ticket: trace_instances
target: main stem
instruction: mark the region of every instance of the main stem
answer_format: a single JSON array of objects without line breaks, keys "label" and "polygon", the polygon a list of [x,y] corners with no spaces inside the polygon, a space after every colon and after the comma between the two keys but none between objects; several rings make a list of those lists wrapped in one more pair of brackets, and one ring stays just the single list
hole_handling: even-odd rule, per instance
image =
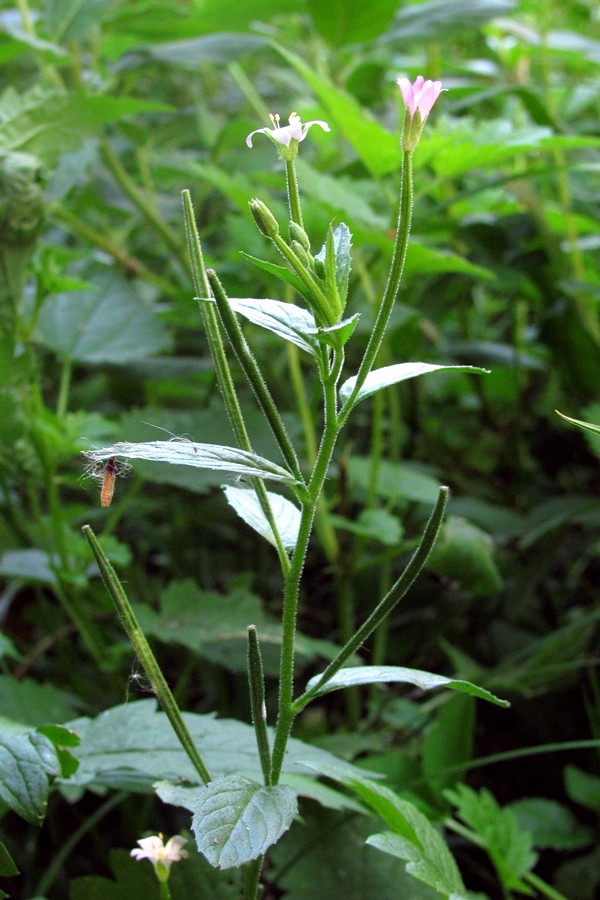
[{"label": "main stem", "polygon": [[271,765],[271,781],[277,785],[281,772],[287,743],[295,715],[293,703],[294,654],[297,613],[300,584],[314,520],[317,503],[322,490],[340,428],[337,423],[336,387],[343,360],[343,354],[336,354],[329,375],[324,383],[324,397],[325,427],[302,511],[297,542],[290,568],[285,579],[283,597],[282,643],[280,666],[279,701],[278,716]]}]

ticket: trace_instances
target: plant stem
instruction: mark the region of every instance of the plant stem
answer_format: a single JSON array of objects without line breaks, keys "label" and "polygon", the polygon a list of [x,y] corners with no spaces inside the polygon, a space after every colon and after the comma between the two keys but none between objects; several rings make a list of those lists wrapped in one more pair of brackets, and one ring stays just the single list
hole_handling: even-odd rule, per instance
[{"label": "plant stem", "polygon": [[401,576],[354,635],[327,667],[315,685],[296,700],[293,705],[292,714],[297,714],[319,693],[321,689],[339,670],[347,659],[362,645],[408,591],[418,576],[425,563],[434,544],[442,524],[449,489],[443,485],[439,491],[438,499],[416,550]]},{"label": "plant stem", "polygon": [[312,530],[317,502],[321,493],[339,432],[336,413],[337,409],[336,389],[344,354],[335,353],[333,366],[323,385],[325,421],[322,439],[312,475],[308,487],[308,495],[303,504],[297,542],[290,568],[284,583],[281,657],[280,662],[278,715],[271,767],[272,784],[277,784],[280,776],[287,742],[296,713],[293,708],[294,649],[300,582]]},{"label": "plant stem", "polygon": [[388,281],[383,295],[374,326],[356,377],[356,382],[339,415],[340,426],[345,423],[360,390],[373,365],[382,342],[399,289],[407,253],[412,218],[413,190],[412,153],[404,150],[401,177],[401,188],[396,239]]},{"label": "plant stem", "polygon": [[288,199],[291,220],[303,228],[303,222],[295,163],[293,160],[285,162],[286,172],[286,179]]},{"label": "plant stem", "polygon": [[89,543],[95,557],[106,587],[109,592],[136,654],[162,707],[166,714],[183,748],[204,784],[211,782],[211,777],[200,755],[186,726],[176,702],[153,653],[138,623],[128,598],[117,575],[108,559],[103,552],[94,533],[89,525],[84,525],[82,530]]},{"label": "plant stem", "polygon": [[243,900],[256,900],[259,895],[259,885],[260,875],[264,859],[264,854],[256,859],[245,864],[243,868]]}]

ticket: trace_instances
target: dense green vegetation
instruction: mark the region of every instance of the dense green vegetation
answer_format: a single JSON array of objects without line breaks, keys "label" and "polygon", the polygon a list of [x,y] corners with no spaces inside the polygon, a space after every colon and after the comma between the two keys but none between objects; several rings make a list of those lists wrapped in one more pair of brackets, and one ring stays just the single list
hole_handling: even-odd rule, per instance
[{"label": "dense green vegetation", "polygon": [[[353,233],[346,317],[360,316],[347,345],[343,380],[356,373],[371,334],[393,254],[403,155],[400,140],[404,111],[397,76],[440,78],[445,86],[414,154],[414,218],[404,277],[377,366],[411,362],[485,368],[489,373],[440,371],[392,385],[361,402],[338,440],[317,514],[301,587],[296,655],[297,694],[332,659],[397,580],[417,548],[442,484],[451,488],[443,526],[419,579],[350,662],[426,670],[481,686],[480,695],[391,684],[357,686],[319,697],[296,718],[283,782],[299,796],[300,815],[270,852],[262,873],[264,898],[542,897],[593,900],[600,888],[600,684],[596,672],[600,610],[600,438],[556,415],[600,424],[600,137],[600,22],[596,0],[333,0],[21,0],[0,4],[0,898],[149,898],[160,895],[151,865],[128,856],[139,837],[186,834],[189,857],[172,865],[172,898],[239,896],[240,870],[212,868],[195,848],[188,791],[200,782],[154,698],[102,580],[81,526],[90,524],[124,587],[210,772],[261,779],[247,684],[247,626],[254,623],[261,643],[269,726],[277,717],[283,554],[235,515],[235,489],[248,488],[246,476],[145,460],[118,467],[112,505],[99,505],[104,466],[80,454],[121,441],[235,445],[190,267],[180,193],[189,189],[207,265],[215,269],[230,298],[269,298],[302,305],[293,283],[275,277],[281,259],[257,229],[247,202],[263,199],[288,236],[284,164],[265,135],[246,147],[246,134],[269,124],[269,113],[329,122],[330,134],[315,126],[300,146],[297,167],[304,221],[314,254],[342,222]],[[244,319],[243,327],[306,475],[317,456],[324,415],[316,365],[300,347]],[[255,454],[285,464],[234,354],[229,362]],[[510,701],[510,709],[482,701],[487,692]]]}]

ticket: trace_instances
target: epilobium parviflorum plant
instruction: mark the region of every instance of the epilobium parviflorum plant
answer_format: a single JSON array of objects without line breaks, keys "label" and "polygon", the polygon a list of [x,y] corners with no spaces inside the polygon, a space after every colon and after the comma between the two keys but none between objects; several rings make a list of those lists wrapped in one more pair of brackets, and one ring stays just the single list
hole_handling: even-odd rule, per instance
[{"label": "epilobium parviflorum plant", "polygon": [[[399,290],[409,241],[413,200],[413,159],[427,119],[442,90],[442,83],[418,77],[413,84],[406,78],[397,79],[405,107],[402,135],[402,165],[398,225],[390,271],[358,369],[351,374],[344,370],[345,347],[352,338],[359,315],[345,316],[351,266],[351,234],[345,223],[331,224],[317,253],[305,229],[295,160],[312,126],[330,132],[326,121],[304,122],[293,112],[286,126],[274,115],[271,126],[253,131],[246,140],[250,149],[259,134],[272,143],[285,167],[290,222],[280,223],[262,200],[252,199],[249,207],[260,234],[278,250],[283,265],[254,260],[296,293],[297,303],[273,299],[231,298],[215,270],[206,268],[189,192],[183,191],[183,211],[195,291],[214,364],[216,378],[235,436],[236,446],[196,442],[193,438],[117,444],[86,454],[95,466],[105,466],[111,493],[116,460],[144,460],[219,470],[234,477],[223,489],[228,502],[246,523],[273,546],[282,577],[281,642],[277,711],[273,721],[267,721],[260,629],[248,622],[247,675],[255,747],[242,772],[223,771],[210,734],[201,735],[190,717],[182,713],[136,619],[123,587],[89,526],[83,528],[143,669],[188,759],[184,772],[168,773],[155,790],[166,802],[188,808],[198,849],[215,868],[243,867],[243,895],[249,900],[259,896],[265,853],[286,833],[298,811],[297,796],[303,789],[295,774],[328,777],[354,796],[353,803],[376,812],[387,828],[369,839],[370,844],[407,862],[407,871],[443,897],[467,897],[459,870],[441,835],[419,809],[358,769],[291,738],[295,720],[311,702],[331,691],[378,683],[403,683],[425,691],[442,686],[502,705],[507,704],[476,684],[409,668],[360,664],[359,651],[411,587],[425,563],[442,525],[448,490],[442,487],[423,533],[405,570],[358,628],[342,644],[322,673],[299,686],[294,671],[296,634],[303,573],[321,497],[338,439],[357,405],[384,388],[430,373],[449,369],[482,372],[476,368],[403,361],[377,368],[377,359]],[[270,389],[268,373],[263,373],[240,325],[243,318],[299,348],[311,361],[321,386],[322,428],[314,460],[308,468],[299,455]],[[255,452],[230,368],[228,353],[234,354],[279,448],[280,459],[267,459]],[[181,841],[173,845],[176,855],[168,856],[160,838],[148,838],[136,855],[153,861],[162,886],[167,884],[170,860],[179,859]],[[222,741],[242,738],[223,734]]]}]

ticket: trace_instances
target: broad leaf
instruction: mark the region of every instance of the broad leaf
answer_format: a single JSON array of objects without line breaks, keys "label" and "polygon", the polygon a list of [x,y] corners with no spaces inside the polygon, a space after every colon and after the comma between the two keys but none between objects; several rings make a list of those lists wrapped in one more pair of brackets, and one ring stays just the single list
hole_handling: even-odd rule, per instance
[{"label": "broad leaf", "polygon": [[99,25],[103,11],[111,4],[113,0],[49,0],[45,5],[43,18],[47,30],[55,41],[64,44],[80,39],[93,25]]},{"label": "broad leaf", "polygon": [[[240,517],[252,528],[274,546],[276,546],[275,536],[258,500],[256,493],[251,489],[232,486],[224,486],[224,493],[229,503]],[[267,494],[277,529],[286,550],[293,551],[296,545],[301,515],[300,510],[290,501],[278,494],[267,492]]]},{"label": "broad leaf", "polygon": [[[430,690],[440,687],[444,687],[474,696],[503,707],[510,706],[508,702],[497,697],[485,689],[463,680],[453,679],[416,669],[392,666],[357,666],[340,670],[319,689],[316,696],[346,687],[378,683],[404,683],[413,685],[423,690]],[[307,685],[307,691],[317,684],[321,676],[317,675],[310,679]]]},{"label": "broad leaf", "polygon": [[569,808],[558,801],[540,797],[526,797],[511,803],[509,808],[515,815],[521,828],[532,836],[533,845],[537,848],[547,848],[558,851],[570,851],[595,844],[593,830],[580,823],[574,814]]},{"label": "broad leaf", "polygon": [[[353,404],[355,404],[384,388],[403,381],[436,371],[463,371],[485,373],[486,370],[471,366],[447,365],[437,365],[422,363],[400,363],[371,371],[365,380],[357,394]],[[356,382],[356,375],[344,381],[339,392],[341,401],[345,402],[353,392]]]},{"label": "broad leaf", "polygon": [[[410,461],[400,463],[393,463],[384,459],[378,461],[376,490],[379,497],[384,499],[387,505],[395,501],[399,503],[409,501],[431,505],[435,502],[439,492],[439,480],[422,471]],[[359,487],[364,491],[370,491],[373,462],[369,457],[352,456],[349,465],[349,475],[351,485]]]},{"label": "broad leaf", "polygon": [[2,775],[0,782],[0,799],[11,809],[31,824],[41,825],[46,812],[50,778],[60,775],[60,766],[54,746],[48,738],[35,732],[26,734],[0,735],[0,771]]},{"label": "broad leaf", "polygon": [[46,302],[39,317],[36,335],[38,341],[65,359],[89,363],[122,363],[147,357],[165,350],[169,345],[169,337],[164,327],[158,320],[152,307],[144,300],[134,282],[125,280],[109,270],[96,269],[93,273],[95,286],[87,290],[59,294]]},{"label": "broad leaf", "polygon": [[462,517],[450,516],[442,526],[437,541],[427,562],[428,569],[456,581],[477,596],[492,594],[502,588],[502,579],[494,559],[494,543],[487,533]]},{"label": "broad leaf", "polygon": [[214,780],[200,790],[195,806],[192,825],[198,848],[213,866],[220,869],[238,867],[266,852],[290,826],[297,812],[296,792],[284,785],[266,787],[241,776],[234,775]]},{"label": "broad leaf", "polygon": [[0,677],[0,708],[3,716],[16,722],[22,723],[34,728],[48,722],[59,723],[64,722],[73,717],[76,711],[72,697],[49,682],[40,683],[28,678],[18,681],[6,675]]},{"label": "broad leaf", "polygon": [[289,472],[276,464],[254,454],[237,448],[219,445],[195,443],[190,440],[176,440],[138,443],[119,442],[110,447],[85,452],[84,456],[93,462],[102,462],[112,458],[139,459],[220,471],[229,471],[233,474],[274,480],[295,485],[295,479]]},{"label": "broad leaf", "polygon": [[[69,779],[63,779],[64,784],[77,786],[100,785],[131,790],[147,791],[155,781],[167,779],[198,784],[199,776],[186,755],[165,715],[157,711],[154,699],[123,704],[105,711],[94,719],[82,718],[69,723],[68,727],[81,736],[81,744],[72,751],[81,765]],[[260,777],[261,767],[256,748],[254,727],[246,723],[229,719],[217,719],[214,715],[184,714],[184,720],[213,778],[242,772]],[[359,773],[355,767],[336,758],[330,753],[293,738],[289,741],[283,768],[284,773],[319,774],[334,766],[341,777]],[[270,741],[274,737],[269,729]]]}]

